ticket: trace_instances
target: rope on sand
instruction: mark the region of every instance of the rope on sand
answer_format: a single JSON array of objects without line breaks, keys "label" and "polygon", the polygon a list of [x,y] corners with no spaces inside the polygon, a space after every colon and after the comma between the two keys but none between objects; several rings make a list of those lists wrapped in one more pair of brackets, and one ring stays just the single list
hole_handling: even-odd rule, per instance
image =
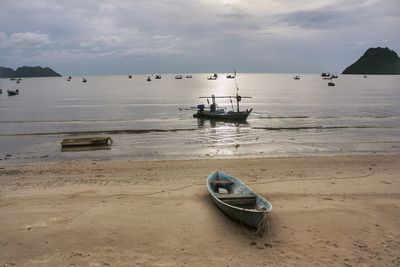
[{"label": "rope on sand", "polygon": [[170,192],[182,190],[191,187],[203,185],[204,184],[193,184],[191,185],[185,186],[178,188],[166,190],[162,190],[154,192],[141,194],[135,194],[123,193],[106,196],[95,202],[95,203],[84,209],[74,217],[72,219],[68,225],[67,226],[63,233],[62,241],[61,245],[61,249],[63,266],[66,267],[65,252],[65,243],[66,235],[68,231],[71,227],[73,223],[77,221],[84,213],[98,205],[100,203],[110,198],[122,196],[133,196],[140,197],[154,195],[163,193],[167,191]]}]

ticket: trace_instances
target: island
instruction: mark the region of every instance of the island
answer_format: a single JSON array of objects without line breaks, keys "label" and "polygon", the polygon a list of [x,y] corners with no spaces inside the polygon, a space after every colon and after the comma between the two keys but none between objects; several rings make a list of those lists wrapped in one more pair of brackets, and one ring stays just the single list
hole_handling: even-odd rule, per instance
[{"label": "island", "polygon": [[389,75],[393,75],[400,74],[400,59],[396,52],[387,48],[378,47],[376,48],[370,48],[354,63],[345,69],[341,74],[372,74]]},{"label": "island", "polygon": [[48,67],[43,68],[39,66],[33,67],[25,66],[17,68],[15,71],[13,69],[4,67],[0,67],[0,78],[19,78],[38,77],[61,77],[61,75],[50,68]]}]

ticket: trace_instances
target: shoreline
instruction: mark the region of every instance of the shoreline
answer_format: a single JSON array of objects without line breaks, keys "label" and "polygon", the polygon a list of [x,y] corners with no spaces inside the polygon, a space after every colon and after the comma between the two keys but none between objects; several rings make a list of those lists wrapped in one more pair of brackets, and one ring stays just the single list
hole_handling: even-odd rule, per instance
[{"label": "shoreline", "polygon": [[[400,225],[400,159],[397,155],[369,155],[360,155],[264,158],[173,160],[94,161],[90,160],[1,165],[0,174],[0,215],[2,222],[0,229],[0,265],[33,266],[104,266],[108,265],[127,266],[218,266],[314,266],[318,265],[331,266],[346,265],[387,266],[400,264]],[[209,198],[205,181],[207,176],[216,169],[220,169],[240,179],[256,192],[271,202],[274,208],[268,216],[269,227],[260,235],[231,220],[218,210]]]}]

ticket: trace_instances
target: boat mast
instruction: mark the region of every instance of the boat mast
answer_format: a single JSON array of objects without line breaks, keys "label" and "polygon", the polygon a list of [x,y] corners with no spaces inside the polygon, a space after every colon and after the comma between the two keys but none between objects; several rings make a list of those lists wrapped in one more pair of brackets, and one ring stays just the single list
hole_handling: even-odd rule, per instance
[{"label": "boat mast", "polygon": [[238,94],[239,89],[236,78],[236,69],[234,72],[235,77],[236,91],[238,92],[236,92],[237,108],[237,112],[239,112],[239,106],[240,96]]}]

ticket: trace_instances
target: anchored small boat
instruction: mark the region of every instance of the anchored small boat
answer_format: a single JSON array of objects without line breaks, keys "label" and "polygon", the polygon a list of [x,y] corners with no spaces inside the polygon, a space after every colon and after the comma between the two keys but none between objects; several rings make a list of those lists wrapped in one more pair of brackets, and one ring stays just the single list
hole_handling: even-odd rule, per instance
[{"label": "anchored small boat", "polygon": [[10,90],[7,90],[8,96],[20,95],[19,94],[19,90],[18,89],[14,91]]},{"label": "anchored small boat", "polygon": [[82,82],[85,83],[87,82],[87,79],[84,77],[82,77]]},{"label": "anchored small boat", "polygon": [[335,83],[331,82],[328,82],[328,86],[335,86]]},{"label": "anchored small boat", "polygon": [[186,75],[186,78],[192,78],[192,76],[193,75],[190,74]]},{"label": "anchored small boat", "polygon": [[177,75],[176,74],[175,79],[182,79],[182,75]]},{"label": "anchored small boat", "polygon": [[155,79],[161,79],[162,77],[162,76],[158,74],[159,75],[155,75]]},{"label": "anchored small boat", "polygon": [[151,82],[151,79],[149,75],[147,78],[147,82]]},{"label": "anchored small boat", "polygon": [[[239,106],[240,101],[244,98],[252,98],[247,96],[240,96],[238,92],[239,92],[239,88],[236,81],[235,79],[236,85],[236,95],[226,96],[220,96],[210,95],[212,96],[198,97],[207,99],[207,103],[210,105],[207,107],[203,104],[197,105],[197,112],[193,116],[194,118],[207,119],[221,120],[234,121],[244,122],[251,113],[253,109],[242,111],[240,111]],[[230,100],[232,110],[227,110],[223,108],[217,106],[216,101],[217,98],[224,98]],[[236,110],[234,107],[233,100],[236,99]],[[211,105],[209,99],[211,98]],[[236,71],[235,76],[236,78]]]},{"label": "anchored small boat", "polygon": [[77,138],[73,138],[63,139],[61,142],[62,147],[67,147],[86,146],[107,146],[111,145],[112,141],[111,137],[107,136],[103,137],[89,137]]},{"label": "anchored small boat", "polygon": [[264,227],[267,213],[272,210],[272,204],[254,192],[238,179],[234,177],[219,171],[216,171],[208,176],[207,183],[207,187],[210,195],[213,201],[221,211],[233,219],[249,226],[255,227],[259,229]]},{"label": "anchored small boat", "polygon": [[300,76],[298,75],[296,75],[292,78],[296,80],[300,80]]}]

